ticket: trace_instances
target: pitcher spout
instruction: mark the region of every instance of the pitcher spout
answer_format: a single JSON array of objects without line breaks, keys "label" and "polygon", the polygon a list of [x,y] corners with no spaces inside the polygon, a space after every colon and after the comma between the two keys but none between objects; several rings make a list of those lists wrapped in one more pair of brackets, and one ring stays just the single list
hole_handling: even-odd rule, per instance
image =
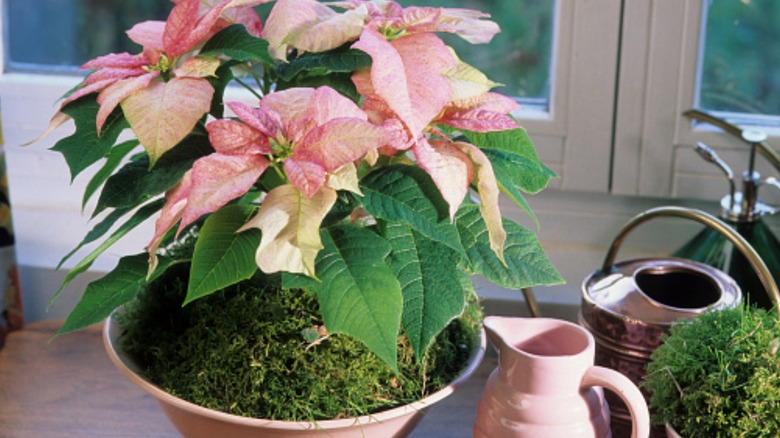
[{"label": "pitcher spout", "polygon": [[570,373],[571,367],[580,368],[589,366],[593,360],[594,342],[589,333],[577,325],[563,320],[544,318],[528,318],[487,316],[483,323],[487,334],[492,344],[499,354],[499,378],[508,385],[519,388],[528,393],[545,392],[559,388],[564,391],[572,387],[579,387],[578,375]]}]

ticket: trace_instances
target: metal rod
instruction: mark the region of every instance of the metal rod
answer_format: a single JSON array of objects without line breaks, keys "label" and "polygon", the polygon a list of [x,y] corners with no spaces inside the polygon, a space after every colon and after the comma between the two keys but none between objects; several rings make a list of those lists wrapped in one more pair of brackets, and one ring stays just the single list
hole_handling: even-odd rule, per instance
[{"label": "metal rod", "polygon": [[532,288],[523,288],[522,291],[524,295],[526,303],[530,313],[534,317],[539,317],[541,316]]},{"label": "metal rod", "polygon": [[755,169],[755,159],[756,151],[760,146],[760,144],[766,141],[768,137],[767,134],[761,131],[750,129],[752,130],[742,130],[741,137],[743,140],[751,145],[749,164],[748,171],[751,176]]},{"label": "metal rod", "polygon": [[763,285],[776,310],[780,313],[780,291],[771,273],[762,259],[748,241],[727,224],[706,212],[694,209],[671,206],[650,209],[636,216],[626,223],[615,238],[605,258],[602,268],[602,272],[609,272],[613,267],[618,250],[629,233],[640,224],[657,217],[676,217],[698,221],[722,234],[747,258]]}]

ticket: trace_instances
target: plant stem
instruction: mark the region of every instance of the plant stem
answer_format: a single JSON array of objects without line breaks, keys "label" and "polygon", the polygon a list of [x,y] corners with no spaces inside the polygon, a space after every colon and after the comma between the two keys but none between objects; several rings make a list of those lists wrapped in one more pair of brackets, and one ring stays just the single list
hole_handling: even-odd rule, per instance
[{"label": "plant stem", "polygon": [[266,83],[263,79],[267,76],[266,71],[267,73],[267,66],[263,63],[264,73],[263,77],[258,75],[254,68],[250,68],[250,73],[254,79],[257,86],[261,91],[263,95],[267,95],[270,91]]},{"label": "plant stem", "polygon": [[259,99],[262,99],[263,96],[260,94],[253,88],[241,80],[237,78],[234,78],[234,80],[248,90]]}]

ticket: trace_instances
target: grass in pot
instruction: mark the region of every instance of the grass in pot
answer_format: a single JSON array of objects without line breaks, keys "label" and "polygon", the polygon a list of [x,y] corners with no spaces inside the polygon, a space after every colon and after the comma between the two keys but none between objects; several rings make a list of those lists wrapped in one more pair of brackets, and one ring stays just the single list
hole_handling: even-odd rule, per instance
[{"label": "grass in pot", "polygon": [[686,438],[701,437],[767,437],[780,435],[780,321],[776,311],[747,306],[710,311],[689,322],[680,322],[673,325],[663,344],[651,356],[643,386],[651,392],[649,405],[657,422],[670,425],[678,434]]},{"label": "grass in pot", "polygon": [[274,287],[268,279],[242,282],[185,306],[180,306],[186,291],[186,270],[182,269],[152,283],[116,317],[124,331],[121,346],[143,366],[147,377],[168,392],[196,404],[236,415],[287,421],[307,421],[354,417],[374,413],[418,400],[444,387],[458,376],[472,351],[474,342],[479,333],[482,314],[473,294],[466,313],[448,325],[438,336],[421,360],[416,360],[405,336],[399,336],[398,370],[394,371],[353,338],[327,332],[319,314],[316,297],[306,291]]}]

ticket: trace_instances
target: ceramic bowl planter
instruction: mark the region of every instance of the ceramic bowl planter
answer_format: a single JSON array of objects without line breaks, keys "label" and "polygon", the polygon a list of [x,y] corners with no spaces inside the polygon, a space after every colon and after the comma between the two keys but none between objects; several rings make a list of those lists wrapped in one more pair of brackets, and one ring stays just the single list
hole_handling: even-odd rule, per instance
[{"label": "ceramic bowl planter", "polygon": [[665,423],[665,427],[667,438],[682,438],[682,436],[677,433],[675,429],[671,425],[667,423],[666,425]]},{"label": "ceramic bowl planter", "polygon": [[108,317],[104,327],[104,344],[111,360],[122,373],[135,384],[158,400],[165,414],[183,436],[190,438],[212,438],[216,436],[234,438],[255,437],[274,438],[326,436],[330,438],[371,437],[405,437],[411,432],[430,406],[452,394],[457,387],[468,379],[477,369],[484,355],[486,347],[486,338],[484,330],[476,341],[466,367],[450,385],[416,402],[378,413],[355,418],[309,422],[279,421],[251,418],[228,414],[202,407],[171,395],[151,383],[140,375],[138,365],[117,346],[121,330],[114,318]]}]

